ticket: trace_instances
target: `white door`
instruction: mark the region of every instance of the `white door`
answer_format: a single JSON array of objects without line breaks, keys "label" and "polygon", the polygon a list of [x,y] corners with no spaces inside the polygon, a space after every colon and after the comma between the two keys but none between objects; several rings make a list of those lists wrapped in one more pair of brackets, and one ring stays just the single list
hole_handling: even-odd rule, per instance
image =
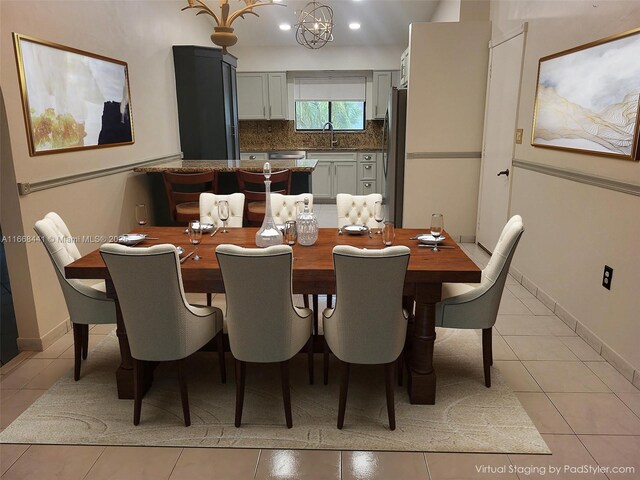
[{"label": "white door", "polygon": [[515,146],[515,138],[526,27],[507,40],[500,43],[492,43],[491,50],[488,88],[480,190],[479,197],[477,241],[486,249],[493,252],[502,229],[508,219],[509,209],[512,163]]}]

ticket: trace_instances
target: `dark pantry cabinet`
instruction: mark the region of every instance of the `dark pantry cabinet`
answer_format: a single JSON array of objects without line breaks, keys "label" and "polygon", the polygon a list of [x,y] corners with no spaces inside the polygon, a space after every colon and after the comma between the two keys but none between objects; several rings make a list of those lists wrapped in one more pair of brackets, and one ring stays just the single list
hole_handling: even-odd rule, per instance
[{"label": "dark pantry cabinet", "polygon": [[216,48],[195,46],[173,46],[181,148],[185,159],[239,159],[238,114],[236,84],[236,72],[237,58],[225,53]]}]

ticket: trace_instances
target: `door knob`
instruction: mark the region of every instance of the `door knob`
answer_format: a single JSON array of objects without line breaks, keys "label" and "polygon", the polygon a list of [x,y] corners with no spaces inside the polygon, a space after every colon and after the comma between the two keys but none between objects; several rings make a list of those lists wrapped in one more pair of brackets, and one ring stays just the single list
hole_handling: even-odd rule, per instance
[{"label": "door knob", "polygon": [[497,175],[497,176],[506,175],[508,178],[509,174],[509,169],[505,169],[507,170],[500,171]]}]

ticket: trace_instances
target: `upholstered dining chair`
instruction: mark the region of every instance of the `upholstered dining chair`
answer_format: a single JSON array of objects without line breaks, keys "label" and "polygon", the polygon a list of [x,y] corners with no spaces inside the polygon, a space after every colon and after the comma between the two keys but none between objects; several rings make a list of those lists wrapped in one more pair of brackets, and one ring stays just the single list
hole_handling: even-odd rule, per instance
[{"label": "upholstered dining chair", "polygon": [[246,362],[280,364],[282,388],[287,428],[292,428],[292,420],[289,378],[289,360],[307,344],[309,380],[313,384],[312,310],[293,306],[291,289],[293,252],[291,247],[284,245],[274,246],[262,249],[244,248],[232,245],[218,245],[216,252],[222,274],[227,303],[226,320],[230,349],[235,359],[236,381],[236,399],[235,426],[240,428],[244,398]]},{"label": "upholstered dining chair", "polygon": [[[271,193],[271,204],[273,217],[276,224],[283,224],[287,221],[296,220],[299,210],[299,203],[304,202],[305,198],[309,200],[309,208],[313,209],[313,195],[309,193],[305,193],[296,195],[286,195],[278,193]],[[300,212],[302,208],[300,207]]]},{"label": "upholstered dining chair", "polygon": [[89,324],[116,324],[116,310],[114,301],[106,296],[105,281],[91,280],[65,279],[64,267],[82,257],[65,223],[57,213],[50,212],[42,219],[36,222],[34,229],[40,238],[52,262],[63,293],[72,324],[74,341],[74,380],[78,381],[80,377],[82,359],[87,359],[88,352]]},{"label": "upholstered dining chair", "polygon": [[[394,386],[393,378],[396,362],[404,347],[409,314],[402,308],[403,291],[406,272],[410,256],[410,248],[403,246],[390,247],[380,250],[359,249],[349,246],[336,246],[333,250],[337,297],[335,309],[325,309],[323,313],[324,336],[328,347],[341,362],[341,374],[339,408],[337,427],[343,429],[350,369],[350,364],[385,364],[387,408],[390,429],[395,430]],[[325,382],[327,384],[329,352],[325,348],[324,363]]]},{"label": "upholstered dining chair", "polygon": [[201,193],[199,200],[199,218],[202,223],[211,224],[221,228],[223,222],[220,220],[218,212],[218,205],[220,201],[226,200],[229,205],[229,218],[227,221],[227,227],[242,227],[243,221],[244,206],[245,200],[245,195],[241,193],[235,193],[228,195],[223,195],[208,193]]},{"label": "upholstered dining chair", "polygon": [[199,218],[200,214],[199,203],[199,197],[202,192],[216,193],[218,186],[218,177],[215,171],[190,174],[163,172],[163,178],[171,216],[174,222],[185,224],[192,220]]},{"label": "upholstered dining chair", "polygon": [[375,220],[374,215],[375,202],[382,202],[382,195],[377,193],[366,195],[354,195],[341,193],[336,196],[336,200],[338,221],[338,227],[342,227],[346,225],[365,225],[371,228],[379,225]]},{"label": "upholstered dining chair", "polygon": [[118,296],[134,366],[134,425],[138,425],[140,421],[144,383],[145,364],[149,362],[177,361],[179,382],[185,426],[191,425],[186,377],[186,359],[217,336],[217,342],[221,380],[226,383],[223,341],[223,315],[219,308],[191,305],[187,302],[183,286],[178,252],[174,245],[162,244],[147,248],[135,248],[114,244],[101,245],[100,252],[108,270]]},{"label": "upholstered dining chair", "polygon": [[492,348],[492,330],[497,318],[500,303],[510,265],[518,243],[524,231],[523,221],[519,215],[515,215],[508,221],[503,230],[488,264],[483,270],[480,284],[444,283],[442,289],[442,300],[436,304],[436,327],[467,329],[482,329],[483,365],[486,388],[491,386],[491,376],[490,367],[493,363]]},{"label": "upholstered dining chair", "polygon": [[[242,170],[236,171],[236,177],[240,192],[244,193],[246,197],[245,210],[245,223],[251,226],[260,226],[264,218],[265,208],[264,175],[261,173],[255,173]],[[271,192],[289,195],[291,187],[291,170],[287,169],[271,173]]]}]

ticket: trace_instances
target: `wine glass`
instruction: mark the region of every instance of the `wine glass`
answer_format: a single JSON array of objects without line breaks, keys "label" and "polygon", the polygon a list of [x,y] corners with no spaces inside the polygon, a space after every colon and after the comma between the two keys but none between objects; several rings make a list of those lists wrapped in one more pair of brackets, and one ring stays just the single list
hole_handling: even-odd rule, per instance
[{"label": "wine glass", "polygon": [[439,238],[442,234],[443,230],[443,214],[432,214],[431,221],[430,233],[434,238],[435,242],[434,247],[432,251],[439,251],[438,246],[438,242]]},{"label": "wine glass", "polygon": [[147,209],[145,204],[137,204],[135,208],[136,221],[141,228],[143,235],[145,231],[145,226],[148,222]]},{"label": "wine glass", "polygon": [[384,206],[381,204],[383,203],[379,201],[374,203],[374,218],[376,222],[377,222],[379,227],[377,232],[375,233],[379,234],[382,234],[382,229],[381,224],[383,224],[385,216],[384,213]]},{"label": "wine glass", "polygon": [[199,220],[194,220],[189,223],[188,231],[189,233],[189,238],[191,243],[195,248],[195,255],[193,256],[193,260],[198,261],[202,258],[198,254],[198,246],[201,242],[202,236],[202,229]]},{"label": "wine glass", "polygon": [[223,229],[221,233],[228,233],[227,228],[226,230],[227,225],[227,221],[229,218],[229,206],[228,201],[223,200],[218,203],[218,214],[220,219],[223,223]]}]

